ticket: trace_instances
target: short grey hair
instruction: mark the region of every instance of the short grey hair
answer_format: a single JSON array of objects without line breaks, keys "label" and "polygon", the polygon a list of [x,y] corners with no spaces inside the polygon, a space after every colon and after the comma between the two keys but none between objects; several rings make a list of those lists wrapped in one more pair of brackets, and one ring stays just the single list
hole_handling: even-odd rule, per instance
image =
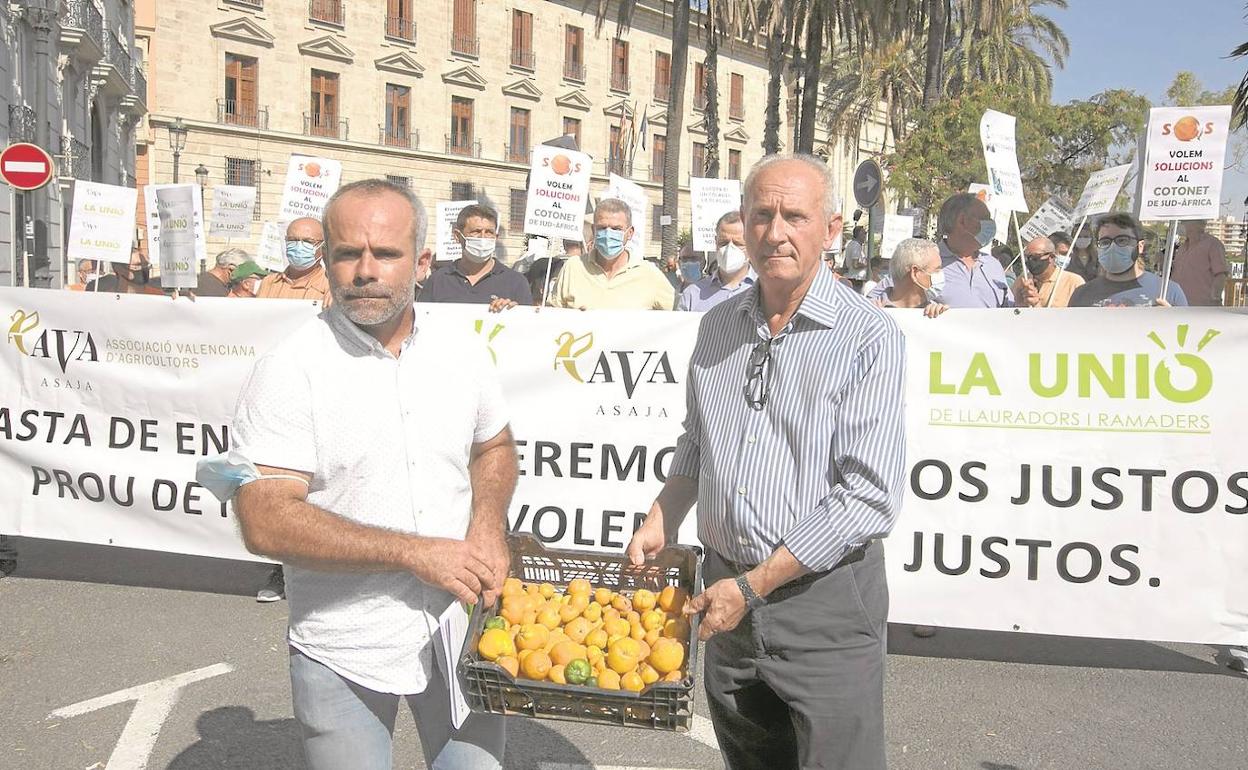
[{"label": "short grey hair", "polygon": [[632,217],[632,210],[623,200],[616,198],[605,198],[600,200],[595,208],[595,216],[598,212],[609,213],[623,213],[629,226],[633,226]]},{"label": "short grey hair", "polygon": [[413,234],[414,258],[418,258],[424,247],[427,234],[427,219],[425,207],[418,197],[408,188],[380,178],[370,178],[349,183],[341,187],[331,196],[324,209],[321,219],[325,240],[325,253],[329,254],[332,249],[332,239],[330,227],[331,213],[342,198],[348,195],[357,194],[370,197],[388,193],[401,197],[410,207],[413,220]]},{"label": "short grey hair", "polygon": [[823,183],[822,212],[830,221],[839,207],[839,200],[835,190],[835,181],[831,171],[826,162],[816,156],[803,153],[778,153],[765,156],[752,167],[743,184],[743,206],[749,198],[757,177],[761,171],[774,164],[785,162],[800,162],[816,172]]},{"label": "short grey hair", "polygon": [[247,261],[252,257],[243,249],[239,248],[229,248],[217,254],[215,260],[216,267],[222,268],[226,267],[235,268]]},{"label": "short grey hair", "polygon": [[890,273],[894,285],[899,285],[908,278],[911,268],[918,266],[922,270],[923,263],[930,255],[932,251],[939,253],[939,248],[934,242],[925,239],[909,238],[900,242],[892,255],[890,266]]},{"label": "short grey hair", "polygon": [[946,236],[952,233],[958,218],[978,203],[988,207],[974,193],[957,193],[945,200],[940,209],[937,218],[937,235]]}]

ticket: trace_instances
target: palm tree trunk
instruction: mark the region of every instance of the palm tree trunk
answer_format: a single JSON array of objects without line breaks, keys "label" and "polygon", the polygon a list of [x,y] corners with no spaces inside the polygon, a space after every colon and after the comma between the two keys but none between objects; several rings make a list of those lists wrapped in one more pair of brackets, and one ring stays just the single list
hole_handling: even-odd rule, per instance
[{"label": "palm tree trunk", "polygon": [[923,103],[924,109],[931,109],[943,96],[943,80],[944,45],[948,27],[948,0],[928,0],[928,34],[926,44],[926,64]]},{"label": "palm tree trunk", "polygon": [[765,154],[773,154],[779,152],[780,136],[779,138],[782,84],[787,50],[786,20],[773,20],[767,44],[767,54],[769,78],[768,83],[763,146]]},{"label": "palm tree trunk", "polygon": [[684,100],[689,40],[689,0],[673,0],[673,18],[670,103],[674,108],[668,110],[662,193],[662,211],[670,224],[662,226],[661,257],[675,259],[677,254],[679,192],[680,150],[683,136]]},{"label": "palm tree trunk", "polygon": [[798,136],[795,151],[809,154],[813,152],[822,58],[823,20],[823,9],[821,1],[812,4],[810,17],[807,22],[806,39],[803,66],[803,87]]},{"label": "palm tree trunk", "polygon": [[707,4],[707,42],[705,64],[705,80],[706,96],[705,119],[704,123],[707,133],[705,157],[705,168],[701,171],[706,177],[719,178],[719,128],[717,70],[718,46],[719,42],[718,3],[713,1]]}]

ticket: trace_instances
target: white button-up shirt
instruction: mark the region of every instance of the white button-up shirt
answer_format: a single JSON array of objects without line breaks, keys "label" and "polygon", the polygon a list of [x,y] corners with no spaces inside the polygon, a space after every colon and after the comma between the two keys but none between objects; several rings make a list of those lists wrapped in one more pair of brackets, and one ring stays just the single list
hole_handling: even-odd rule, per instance
[{"label": "white button-up shirt", "polygon": [[[472,334],[423,322],[404,342],[398,358],[356,326],[335,306],[309,322],[258,361],[241,393],[233,426],[232,445],[256,464],[308,472],[312,475],[307,502],[344,518],[370,526],[429,537],[464,538],[470,520],[472,494],[468,465],[472,445],[495,437],[508,423],[495,370],[482,342]],[[440,613],[453,601],[451,595],[402,572],[361,573],[317,571],[290,566],[286,570],[291,645],[353,682],[376,691],[398,694],[423,692],[433,660],[431,643]]]}]

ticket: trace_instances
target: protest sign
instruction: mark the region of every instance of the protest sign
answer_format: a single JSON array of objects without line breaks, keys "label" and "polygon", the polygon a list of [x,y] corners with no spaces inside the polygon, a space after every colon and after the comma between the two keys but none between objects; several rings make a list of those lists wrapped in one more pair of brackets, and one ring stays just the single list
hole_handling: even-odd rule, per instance
[{"label": "protest sign", "polygon": [[73,204],[66,254],[70,260],[86,259],[107,262],[129,263],[135,232],[135,214],[137,206],[137,190],[130,188],[79,180],[74,185]]},{"label": "protest sign", "polygon": [[896,214],[885,214],[881,239],[881,246],[879,256],[885,259],[891,259],[898,244],[903,240],[914,237],[914,217]]},{"label": "protest sign", "polygon": [[289,160],[278,220],[285,223],[304,217],[320,218],[329,199],[339,186],[342,169],[340,162],[332,159],[292,154]]},{"label": "protest sign", "polygon": [[219,185],[212,188],[213,198],[212,216],[209,227],[209,236],[228,238],[245,238],[250,235],[257,189],[251,186]]},{"label": "protest sign", "polygon": [[1108,212],[1112,209],[1115,201],[1131,168],[1130,163],[1093,172],[1071,214],[1072,222],[1077,222],[1091,216]]},{"label": "protest sign", "polygon": [[1015,136],[1016,118],[1012,116],[988,109],[980,120],[980,136],[989,177],[989,185],[998,201],[998,205],[1013,211],[1026,213],[1028,209],[1017,159]]},{"label": "protest sign", "polygon": [[645,190],[641,186],[630,180],[615,174],[610,174],[607,189],[603,197],[621,199],[630,209],[634,234],[628,245],[629,254],[644,255],[649,218],[650,202]]},{"label": "protest sign", "polygon": [[160,283],[163,288],[193,288],[197,286],[197,267],[200,257],[196,234],[197,229],[196,200],[197,184],[153,186],[160,229],[159,248]]},{"label": "protest sign", "polygon": [[533,149],[524,228],[525,233],[545,236],[555,239],[583,240],[584,236],[583,227],[588,198],[592,159],[584,153],[547,145],[537,145]]},{"label": "protest sign", "polygon": [[1025,243],[1035,238],[1046,236],[1056,231],[1065,231],[1070,227],[1071,219],[1071,210],[1055,198],[1049,197],[1035,212],[1020,229],[1020,239]]},{"label": "protest sign", "polygon": [[259,241],[257,247],[255,260],[259,266],[267,270],[276,272],[285,270],[287,263],[285,252],[285,226],[278,222],[268,221],[263,224]]},{"label": "protest sign", "polygon": [[1212,219],[1219,215],[1225,153],[1231,117],[1231,106],[1152,108],[1147,133],[1147,158],[1142,175],[1139,219],[1146,220]]},{"label": "protest sign", "polygon": [[741,184],[739,180],[726,180],[690,177],[693,247],[696,251],[714,251],[716,247],[716,223],[726,212],[739,210],[741,203]]},{"label": "protest sign", "polygon": [[200,265],[206,261],[207,253],[207,245],[203,222],[203,210],[202,191],[197,184],[151,184],[144,186],[143,191],[147,221],[146,239],[148,246],[148,258],[154,269],[154,275],[158,277],[163,269],[161,256],[162,226],[158,192],[170,189],[189,189],[193,206],[192,216],[193,222],[192,236],[194,240],[194,265]]},{"label": "protest sign", "polygon": [[478,204],[476,199],[436,203],[436,247],[434,257],[435,261],[442,262],[458,260],[462,255],[462,245],[455,238],[453,233],[458,215],[466,206]]},{"label": "protest sign", "polygon": [[1004,242],[1009,231],[1010,210],[1008,206],[1001,204],[999,198],[993,192],[991,186],[984,184],[974,183],[968,186],[968,192],[974,194],[987,206],[996,226],[996,240]]}]

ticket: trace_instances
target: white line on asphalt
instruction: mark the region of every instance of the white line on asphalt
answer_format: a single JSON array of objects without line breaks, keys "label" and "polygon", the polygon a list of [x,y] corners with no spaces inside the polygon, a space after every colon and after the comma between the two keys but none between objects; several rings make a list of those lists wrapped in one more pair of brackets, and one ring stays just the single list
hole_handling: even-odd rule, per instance
[{"label": "white line on asphalt", "polygon": [[131,700],[137,701],[107,763],[108,770],[143,770],[146,766],[162,725],[169,715],[183,688],[190,684],[231,672],[234,668],[225,662],[213,665],[104,695],[64,707],[49,714],[48,719],[61,719],[74,717]]}]

